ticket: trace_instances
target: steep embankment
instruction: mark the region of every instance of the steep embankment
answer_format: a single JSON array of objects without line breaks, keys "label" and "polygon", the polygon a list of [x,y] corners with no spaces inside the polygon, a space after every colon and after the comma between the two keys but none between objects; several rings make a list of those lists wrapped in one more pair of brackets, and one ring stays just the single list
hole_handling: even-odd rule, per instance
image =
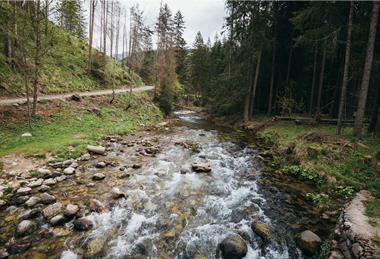
[{"label": "steep embankment", "polygon": [[[68,92],[110,88],[112,84],[112,80],[115,80],[115,85],[121,85],[126,86],[141,84],[141,78],[127,68],[107,57],[104,58],[97,50],[93,50],[92,70],[88,73],[88,48],[86,42],[70,35],[64,30],[51,23],[49,23],[47,36],[43,32],[41,36],[41,62],[39,76],[39,91],[43,94],[59,93]],[[26,73],[30,86],[33,79],[35,45],[33,39],[34,35],[30,23],[30,18],[18,10],[17,19],[17,24],[18,32],[16,37],[17,41],[13,49],[10,57],[6,57],[4,49],[7,39],[0,38],[0,49],[2,50],[0,54],[0,97],[9,96],[17,96],[24,95],[25,89],[25,83],[24,76]],[[0,24],[7,25],[11,11],[6,4],[0,7]],[[25,49],[28,64],[22,69],[16,64],[22,57],[21,48]],[[9,28],[3,26],[0,32],[4,35]]]}]

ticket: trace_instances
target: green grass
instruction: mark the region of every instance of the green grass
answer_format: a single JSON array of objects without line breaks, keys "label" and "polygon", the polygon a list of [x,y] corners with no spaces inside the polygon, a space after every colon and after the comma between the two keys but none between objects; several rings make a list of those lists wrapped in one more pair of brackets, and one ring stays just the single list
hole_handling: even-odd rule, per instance
[{"label": "green grass", "polygon": [[376,245],[380,247],[380,236],[376,236],[372,238],[372,240]]},{"label": "green grass", "polygon": [[[12,153],[17,153],[36,154],[48,152],[52,152],[63,158],[72,158],[79,155],[84,149],[86,144],[93,143],[100,138],[107,135],[118,134],[126,134],[131,132],[141,124],[152,124],[157,122],[162,118],[159,110],[150,100],[145,94],[133,95],[126,94],[118,96],[114,104],[102,107],[100,117],[85,108],[73,108],[68,101],[63,111],[46,120],[40,119],[34,119],[33,123],[32,138],[21,137],[22,134],[29,131],[24,122],[20,123],[3,126],[0,129],[0,157]],[[125,107],[130,104],[131,108],[125,111]],[[71,146],[71,149],[66,149],[67,146]]]}]

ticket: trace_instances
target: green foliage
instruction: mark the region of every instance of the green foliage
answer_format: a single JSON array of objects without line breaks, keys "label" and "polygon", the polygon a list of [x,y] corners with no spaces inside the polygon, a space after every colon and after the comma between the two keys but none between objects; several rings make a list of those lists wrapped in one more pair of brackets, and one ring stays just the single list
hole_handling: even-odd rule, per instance
[{"label": "green foliage", "polygon": [[380,236],[377,236],[377,235],[373,237],[372,240],[376,245],[380,247]]},{"label": "green foliage", "polygon": [[368,216],[373,217],[380,217],[380,199],[378,198],[367,202],[365,207],[366,211],[365,211]]},{"label": "green foliage", "polygon": [[324,179],[311,169],[309,168],[303,168],[297,165],[292,165],[288,166],[285,166],[282,170],[283,172],[288,173],[289,173],[299,179],[311,183],[318,185],[322,184],[324,181]]},{"label": "green foliage", "polygon": [[80,157],[84,150],[83,148],[81,149],[78,148],[73,150],[69,149],[64,149],[61,151],[59,151],[56,153],[57,161],[63,161],[71,159],[75,159],[79,157]]},{"label": "green foliage", "polygon": [[314,203],[315,205],[322,206],[329,206],[331,202],[329,195],[325,194],[315,193],[307,193],[306,195],[307,199]]},{"label": "green foliage", "polygon": [[85,39],[85,35],[84,18],[82,14],[81,6],[81,2],[77,0],[60,0],[57,5],[57,9],[58,13],[57,17],[59,21],[60,26],[70,33],[72,35],[78,37],[76,38]]},{"label": "green foliage", "polygon": [[13,188],[11,186],[7,186],[4,190],[5,191],[3,192],[8,194],[13,192]]},{"label": "green foliage", "polygon": [[259,132],[257,135],[257,136],[260,140],[264,142],[265,145],[269,145],[272,146],[277,144],[279,139],[279,135],[275,132],[267,131],[263,131],[265,132]]},{"label": "green foliage", "polygon": [[355,192],[355,188],[352,186],[337,186],[336,188],[336,192],[337,194],[346,198],[348,198],[352,196]]}]

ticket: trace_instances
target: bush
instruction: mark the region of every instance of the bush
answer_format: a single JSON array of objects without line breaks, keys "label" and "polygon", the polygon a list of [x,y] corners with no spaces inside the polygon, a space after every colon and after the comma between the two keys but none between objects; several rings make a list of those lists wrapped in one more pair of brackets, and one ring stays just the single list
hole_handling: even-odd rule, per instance
[{"label": "bush", "polygon": [[289,166],[285,166],[282,170],[283,172],[288,173],[289,173],[299,179],[305,181],[315,184],[319,185],[323,183],[324,181],[324,179],[318,174],[309,168],[301,168],[300,166],[296,165],[293,165]]},{"label": "bush", "polygon": [[329,206],[330,202],[330,198],[329,195],[325,194],[313,193],[307,193],[306,195],[307,199],[314,203],[316,205],[321,206]]}]

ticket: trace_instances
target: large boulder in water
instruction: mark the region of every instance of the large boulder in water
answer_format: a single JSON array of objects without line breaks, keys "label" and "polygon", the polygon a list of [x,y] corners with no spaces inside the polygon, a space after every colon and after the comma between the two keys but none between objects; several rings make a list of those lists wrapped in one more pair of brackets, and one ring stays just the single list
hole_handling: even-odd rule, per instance
[{"label": "large boulder in water", "polygon": [[307,231],[304,231],[298,236],[296,240],[299,247],[306,255],[311,256],[319,252],[321,242],[322,242],[319,236],[309,230],[305,230]]},{"label": "large boulder in water", "polygon": [[262,238],[262,239],[267,240],[270,238],[271,234],[271,232],[269,228],[266,224],[260,223],[252,223],[251,227],[254,232]]},{"label": "large boulder in water", "polygon": [[238,259],[243,258],[247,253],[247,249],[248,251],[247,245],[243,239],[240,236],[236,235],[231,235],[227,237],[220,243],[219,247],[221,251],[224,258],[233,259]]}]

